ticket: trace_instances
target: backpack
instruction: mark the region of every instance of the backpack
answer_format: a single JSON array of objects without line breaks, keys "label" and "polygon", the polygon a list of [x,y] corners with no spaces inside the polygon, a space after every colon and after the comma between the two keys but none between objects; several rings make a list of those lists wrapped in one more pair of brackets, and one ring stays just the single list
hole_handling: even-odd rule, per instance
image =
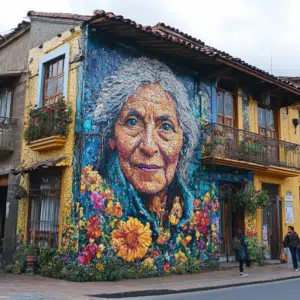
[{"label": "backpack", "polygon": [[232,242],[232,248],[235,252],[236,251],[242,248],[241,242],[240,239],[239,239],[235,237]]}]

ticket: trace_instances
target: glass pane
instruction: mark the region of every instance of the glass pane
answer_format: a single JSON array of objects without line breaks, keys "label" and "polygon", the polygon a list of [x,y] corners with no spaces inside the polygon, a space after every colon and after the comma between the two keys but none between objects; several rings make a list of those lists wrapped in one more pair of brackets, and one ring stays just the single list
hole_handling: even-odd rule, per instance
[{"label": "glass pane", "polygon": [[266,119],[265,115],[265,111],[264,109],[259,107],[258,110],[258,121],[259,127],[266,127],[266,122],[265,117]]},{"label": "glass pane", "polygon": [[218,114],[222,114],[223,115],[224,113],[224,111],[223,106],[224,108],[223,101],[223,93],[221,92],[217,92],[217,112]]},{"label": "glass pane", "polygon": [[231,94],[227,93],[225,93],[225,115],[227,116],[231,116],[232,118],[233,114],[233,98]]},{"label": "glass pane", "polygon": [[62,76],[58,78],[57,89],[57,93],[63,93],[64,81],[64,76]]},{"label": "glass pane", "polygon": [[267,127],[274,129],[275,129],[275,127],[274,112],[271,110],[267,110],[266,113],[267,118],[266,123],[267,123]]},{"label": "glass pane", "polygon": [[51,78],[53,73],[53,65],[51,64],[50,63],[49,68],[48,78]]},{"label": "glass pane", "polygon": [[50,79],[52,80],[48,80],[46,90],[46,97],[47,97],[51,96],[55,94],[55,85],[56,79]]},{"label": "glass pane", "polygon": [[59,74],[63,73],[64,63],[64,59],[61,59],[58,63],[58,74]]},{"label": "glass pane", "polygon": [[57,63],[56,61],[53,65],[53,77],[56,76],[57,76]]}]

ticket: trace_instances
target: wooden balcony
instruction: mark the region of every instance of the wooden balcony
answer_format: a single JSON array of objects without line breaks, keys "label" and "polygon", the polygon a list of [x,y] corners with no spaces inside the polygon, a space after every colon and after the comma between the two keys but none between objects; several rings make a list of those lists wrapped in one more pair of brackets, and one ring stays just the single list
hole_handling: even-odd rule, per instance
[{"label": "wooden balcony", "polygon": [[15,142],[17,131],[17,124],[18,120],[16,119],[8,118],[4,117],[0,117],[0,152],[10,152],[14,151],[15,146]]},{"label": "wooden balcony", "polygon": [[282,176],[298,176],[300,173],[300,145],[264,136],[258,134],[224,125],[216,124],[208,124],[204,129],[204,140],[203,159],[204,163],[212,163],[246,169],[254,171],[259,171],[273,173]]}]

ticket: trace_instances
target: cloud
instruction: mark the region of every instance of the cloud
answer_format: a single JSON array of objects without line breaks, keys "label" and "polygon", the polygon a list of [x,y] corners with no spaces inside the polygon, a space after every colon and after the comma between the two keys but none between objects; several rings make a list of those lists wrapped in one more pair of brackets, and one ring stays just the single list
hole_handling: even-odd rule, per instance
[{"label": "cloud", "polygon": [[0,34],[6,32],[17,25],[26,15],[28,10],[62,12],[71,12],[81,14],[91,14],[96,9],[102,9],[122,15],[144,25],[154,25],[159,22],[163,22],[200,39],[209,45],[216,47],[259,67],[276,75],[284,75],[295,76],[300,75],[300,56],[299,52],[300,44],[298,25],[298,13],[300,9],[300,0],[229,0],[225,1],[221,0],[138,0],[85,0],[52,0],[47,2],[38,0],[10,0],[0,12]]}]

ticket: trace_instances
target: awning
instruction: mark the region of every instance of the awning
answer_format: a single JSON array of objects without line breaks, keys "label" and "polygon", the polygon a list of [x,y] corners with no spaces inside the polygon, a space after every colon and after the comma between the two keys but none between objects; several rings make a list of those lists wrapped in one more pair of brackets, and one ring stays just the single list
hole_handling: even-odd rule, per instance
[{"label": "awning", "polygon": [[23,175],[37,170],[51,168],[51,167],[55,167],[57,164],[66,159],[66,157],[62,156],[64,157],[61,157],[49,159],[42,161],[37,162],[30,165],[25,165],[27,166],[22,165],[16,168],[17,169],[12,169],[10,170],[11,174],[16,175]]}]

